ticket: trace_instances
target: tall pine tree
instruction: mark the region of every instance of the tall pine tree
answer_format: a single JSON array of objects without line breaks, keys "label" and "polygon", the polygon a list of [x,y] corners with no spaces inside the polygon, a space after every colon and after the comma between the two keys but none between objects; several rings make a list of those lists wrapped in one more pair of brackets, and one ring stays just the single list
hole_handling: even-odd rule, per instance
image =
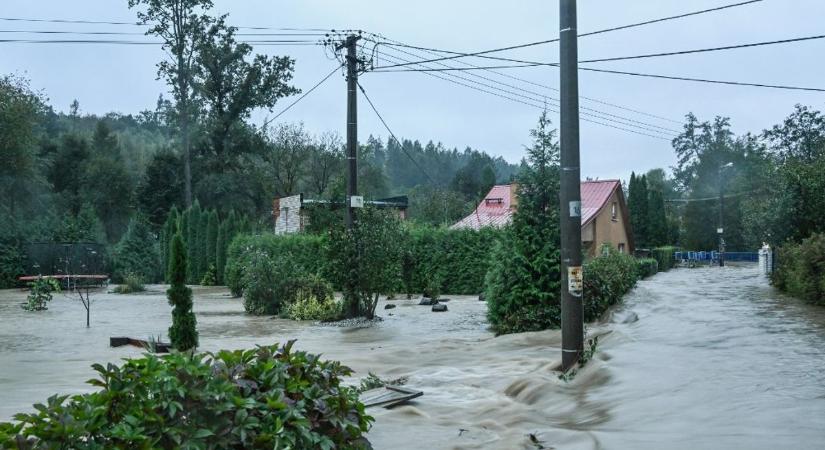
[{"label": "tall pine tree", "polygon": [[647,245],[648,199],[646,177],[643,175],[638,177],[632,172],[628,188],[628,206],[630,217],[631,226],[633,233],[635,244],[637,248],[645,248]]},{"label": "tall pine tree", "polygon": [[654,189],[649,191],[647,230],[647,242],[649,246],[654,247],[662,246],[668,244],[668,226],[663,195],[661,191]]}]

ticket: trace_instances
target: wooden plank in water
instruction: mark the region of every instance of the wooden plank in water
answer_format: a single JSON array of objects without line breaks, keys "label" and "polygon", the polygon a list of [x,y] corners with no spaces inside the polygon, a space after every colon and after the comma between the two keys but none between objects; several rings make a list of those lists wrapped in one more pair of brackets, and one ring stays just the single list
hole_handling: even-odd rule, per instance
[{"label": "wooden plank in water", "polygon": [[385,386],[378,388],[372,389],[361,393],[360,399],[366,408],[378,406],[389,408],[408,401],[415,398],[422,396],[423,392],[410,389],[399,386]]},{"label": "wooden plank in water", "polygon": [[[127,337],[110,337],[110,347],[119,347],[129,345],[141,348],[148,349],[149,345],[148,341]],[[155,342],[155,353],[168,353],[171,347],[171,343]]]}]

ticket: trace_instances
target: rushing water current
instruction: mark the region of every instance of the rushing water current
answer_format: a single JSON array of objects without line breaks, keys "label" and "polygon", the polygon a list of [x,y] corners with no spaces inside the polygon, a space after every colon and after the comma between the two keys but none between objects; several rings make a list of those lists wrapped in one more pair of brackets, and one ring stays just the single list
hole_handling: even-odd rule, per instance
[{"label": "rushing water current", "polygon": [[[556,330],[495,337],[487,329],[485,304],[472,297],[453,296],[447,313],[436,313],[412,300],[383,301],[379,306],[383,321],[367,327],[344,328],[245,315],[239,300],[230,298],[224,289],[196,288],[195,304],[202,349],[241,348],[298,338],[297,347],[343,361],[363,377],[369,370],[384,378],[408,377],[408,386],[424,391],[424,395],[409,404],[391,409],[369,410],[377,420],[368,436],[376,449],[552,448],[611,449],[825,449],[825,308],[811,307],[775,292],[753,266],[672,270],[641,282],[604,324],[590,324],[589,333],[601,335],[595,358],[571,381],[561,381],[553,368],[558,364],[560,337]],[[76,393],[90,389],[83,382],[94,375],[88,365],[140,354],[139,349],[107,347],[109,336],[146,337],[166,333],[171,314],[161,286],[154,286],[146,293],[135,295],[92,293],[91,329],[85,329],[85,311],[77,299],[59,293],[46,312],[25,312],[19,307],[26,293],[14,290],[0,291],[0,420],[4,420],[55,393]],[[384,303],[395,303],[397,308],[384,311]]]}]

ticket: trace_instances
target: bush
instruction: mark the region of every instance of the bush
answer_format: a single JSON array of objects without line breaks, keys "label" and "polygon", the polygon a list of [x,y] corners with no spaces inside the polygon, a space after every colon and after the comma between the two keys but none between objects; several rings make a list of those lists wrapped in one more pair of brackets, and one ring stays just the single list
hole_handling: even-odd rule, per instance
[{"label": "bush", "polygon": [[47,305],[53,298],[52,292],[60,292],[60,284],[53,278],[47,278],[39,276],[34,282],[30,283],[30,292],[27,298],[27,303],[22,305],[23,309],[30,311],[39,311],[48,310]]},{"label": "bush", "polygon": [[5,243],[0,241],[0,289],[16,287],[17,283],[17,277],[23,274],[23,254],[17,244],[11,242]]},{"label": "bush", "polygon": [[153,234],[148,223],[145,218],[138,216],[131,220],[126,232],[115,247],[113,255],[113,266],[114,270],[113,277],[114,281],[123,281],[127,274],[137,274],[143,281],[154,282],[162,277],[162,272],[158,270],[160,259],[157,240]]},{"label": "bush", "polygon": [[285,314],[289,319],[302,321],[303,320],[330,321],[334,321],[341,317],[341,303],[331,297],[324,299],[319,299],[315,297],[299,295],[295,302],[288,305],[285,309]]},{"label": "bush", "polygon": [[651,252],[651,257],[657,260],[658,266],[658,271],[667,271],[672,268],[674,263],[673,254],[678,250],[677,247],[668,246],[654,248]]},{"label": "bush", "polygon": [[655,275],[658,271],[658,260],[654,258],[642,258],[637,260],[636,260],[638,271],[638,279],[643,279]]},{"label": "bush", "polygon": [[207,269],[200,283],[203,286],[215,286],[217,283],[217,272],[216,268],[214,264],[210,264]]},{"label": "bush", "polygon": [[294,264],[287,258],[276,256],[271,256],[259,250],[251,258],[248,269],[244,270],[245,276],[243,296],[245,309],[249,313],[259,315],[276,315],[287,311],[287,307],[299,301],[322,303],[333,297],[333,291],[331,285],[319,276],[305,272],[303,268]]},{"label": "bush", "polygon": [[771,277],[772,283],[779,289],[808,302],[819,305],[825,305],[825,233],[811,235],[812,236],[798,244],[789,243],[777,249],[775,264],[776,268]]},{"label": "bush", "polygon": [[122,366],[94,364],[100,378],[88,381],[99,391],[80,395],[50,397],[45,405],[35,405],[36,413],[15,415],[16,423],[0,423],[0,447],[21,449],[38,448],[182,448],[225,449],[259,448],[328,449],[356,449],[370,447],[364,436],[373,421],[365,412],[355,389],[341,385],[341,378],[352,374],[352,370],[336,361],[323,361],[317,356],[293,350],[290,342],[283,346],[266,346],[252,350],[198,354],[175,353],[161,357],[149,354],[141,358],[128,360]]},{"label": "bush", "polygon": [[245,280],[249,279],[245,274],[250,265],[253,255],[261,253],[274,260],[278,259],[289,260],[289,264],[308,274],[321,274],[324,270],[323,247],[324,249],[324,237],[304,234],[283,235],[265,234],[258,235],[240,234],[233,239],[227,252],[227,258],[224,276],[224,281],[234,296],[239,297],[244,294]]},{"label": "bush", "polygon": [[141,278],[138,274],[132,273],[127,273],[124,277],[124,283],[118,286],[114,290],[114,292],[120,294],[126,294],[146,291]]},{"label": "bush", "polygon": [[169,329],[169,337],[174,348],[180,351],[194,350],[198,345],[198,334],[196,328],[196,317],[192,310],[192,291],[185,283],[187,275],[187,253],[180,231],[173,236],[170,246],[168,272],[170,279],[170,286],[166,293],[169,304],[173,306],[172,315],[172,325]]},{"label": "bush", "polygon": [[589,322],[598,320],[608,308],[621,302],[623,296],[633,288],[637,282],[639,269],[636,260],[630,255],[616,251],[610,247],[607,254],[592,259],[585,264],[583,269],[584,299],[583,309],[584,313],[584,321]]}]

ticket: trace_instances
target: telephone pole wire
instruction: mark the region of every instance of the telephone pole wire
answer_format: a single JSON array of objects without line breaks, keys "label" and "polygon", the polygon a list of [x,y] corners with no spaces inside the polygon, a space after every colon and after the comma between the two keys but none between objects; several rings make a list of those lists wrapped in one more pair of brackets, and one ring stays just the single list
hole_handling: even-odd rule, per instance
[{"label": "telephone pole wire", "polygon": [[561,164],[560,185],[561,278],[562,366],[562,370],[567,371],[577,363],[583,350],[583,292],[581,238],[580,148],[579,137],[579,109],[576,0],[560,0],[560,160]]}]

